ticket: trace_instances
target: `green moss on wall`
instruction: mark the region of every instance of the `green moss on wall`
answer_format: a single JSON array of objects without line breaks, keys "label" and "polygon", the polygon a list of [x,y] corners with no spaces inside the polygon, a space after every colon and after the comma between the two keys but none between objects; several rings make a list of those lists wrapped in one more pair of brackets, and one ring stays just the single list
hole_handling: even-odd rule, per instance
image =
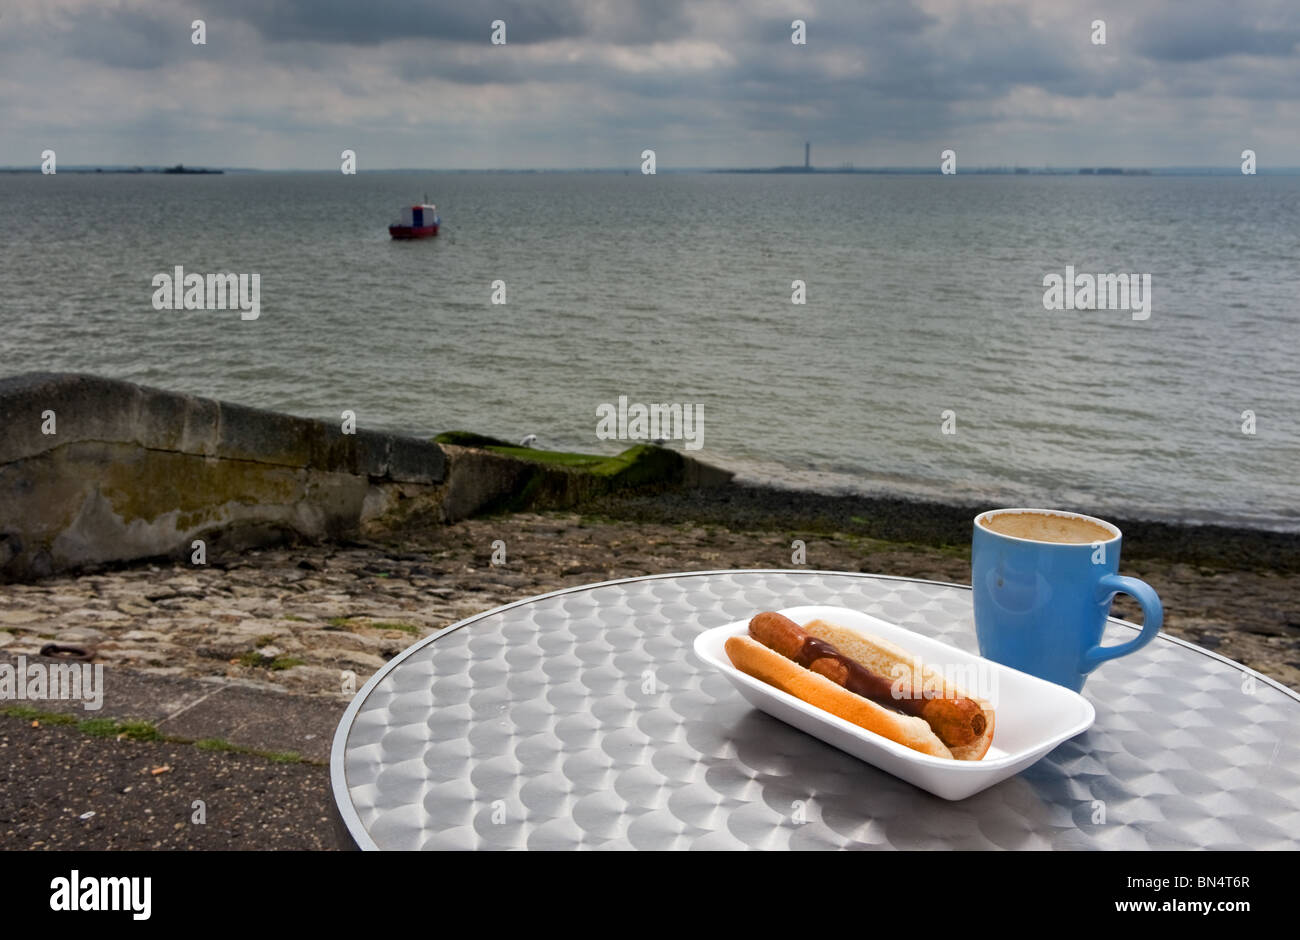
[{"label": "green moss on wall", "polygon": [[249,462],[199,458],[187,455],[146,452],[137,459],[110,463],[104,467],[100,490],[114,512],[127,524],[139,520],[150,523],[169,512],[177,511],[177,531],[186,531],[222,517],[227,503],[290,505],[299,497],[299,486],[293,471]]}]

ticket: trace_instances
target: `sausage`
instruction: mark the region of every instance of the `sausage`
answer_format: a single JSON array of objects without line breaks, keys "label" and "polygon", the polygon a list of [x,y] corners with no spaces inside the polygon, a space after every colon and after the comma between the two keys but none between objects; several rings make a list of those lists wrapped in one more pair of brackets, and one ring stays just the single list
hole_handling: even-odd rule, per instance
[{"label": "sausage", "polygon": [[771,611],[758,614],[750,620],[749,631],[754,639],[783,656],[847,689],[892,710],[924,719],[948,748],[969,745],[984,733],[987,721],[979,704],[968,698],[927,697],[923,690],[913,690],[909,676],[892,680],[873,671],[842,653],[831,644],[810,635],[791,619]]}]

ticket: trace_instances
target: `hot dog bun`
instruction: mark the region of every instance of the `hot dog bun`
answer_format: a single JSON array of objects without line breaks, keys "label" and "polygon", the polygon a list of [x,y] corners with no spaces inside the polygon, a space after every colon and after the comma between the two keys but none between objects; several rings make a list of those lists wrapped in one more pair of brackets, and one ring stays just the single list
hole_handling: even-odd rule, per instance
[{"label": "hot dog bun", "polygon": [[938,737],[924,719],[894,712],[854,693],[785,657],[748,636],[733,636],[726,640],[725,651],[737,669],[823,710],[905,746],[933,756],[952,759],[954,754]]},{"label": "hot dog bun", "polygon": [[944,698],[970,698],[979,704],[986,719],[985,731],[972,743],[950,749],[952,757],[959,760],[978,760],[983,758],[991,745],[994,733],[994,709],[990,703],[952,684],[940,673],[920,662],[916,656],[888,640],[820,620],[814,620],[802,626],[806,632],[833,645],[843,653],[875,672],[893,678],[898,677],[900,667],[905,667],[910,677],[914,670],[920,673],[925,691],[933,689]]}]

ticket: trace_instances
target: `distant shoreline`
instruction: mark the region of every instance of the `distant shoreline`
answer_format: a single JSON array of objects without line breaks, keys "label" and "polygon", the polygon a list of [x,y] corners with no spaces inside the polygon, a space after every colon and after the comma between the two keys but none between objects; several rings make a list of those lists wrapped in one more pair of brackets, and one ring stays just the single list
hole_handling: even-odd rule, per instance
[{"label": "distant shoreline", "polygon": [[[953,176],[1114,177],[1243,177],[1238,167],[1037,167],[993,166],[963,168]],[[943,176],[938,167],[823,167],[779,166],[775,167],[703,167],[659,168],[656,175],[708,174],[830,176],[855,175],[880,176]],[[297,174],[338,174],[338,169],[310,169],[304,168],[270,169],[239,167],[202,168],[93,166],[61,167],[57,173],[102,175],[199,175],[292,173]],[[358,175],[421,173],[451,175],[567,175],[588,174],[642,176],[636,167],[588,168],[485,168],[406,168],[359,170]],[[1259,168],[1257,176],[1300,176],[1300,167]],[[0,167],[0,174],[42,174],[39,166]]]},{"label": "distant shoreline", "polygon": [[[223,175],[227,170],[198,167],[188,167],[179,164],[169,167],[66,167],[58,172],[70,174],[116,174],[139,175],[153,174],[166,175]],[[35,173],[45,175],[40,168],[24,167],[8,168],[0,168],[2,173]]]}]

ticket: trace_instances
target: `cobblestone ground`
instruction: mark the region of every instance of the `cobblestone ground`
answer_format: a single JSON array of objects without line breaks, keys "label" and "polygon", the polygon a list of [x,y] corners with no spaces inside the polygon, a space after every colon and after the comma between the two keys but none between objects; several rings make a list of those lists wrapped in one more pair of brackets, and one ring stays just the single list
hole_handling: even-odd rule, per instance
[{"label": "cobblestone ground", "polygon": [[[232,682],[272,685],[297,692],[346,698],[342,673],[354,672],[356,687],[394,655],[423,636],[482,610],[565,586],[660,572],[741,567],[790,568],[792,538],[805,538],[809,568],[875,572],[969,583],[969,560],[956,553],[851,537],[739,532],[715,527],[588,520],[572,514],[524,514],[468,521],[389,543],[293,546],[208,559],[209,565],[150,564],[23,585],[0,585],[0,649],[9,654],[35,654],[48,642],[94,649],[96,661],[170,675],[225,677]],[[1300,575],[1217,570],[1140,560],[1124,570],[1150,582],[1161,594],[1167,609],[1166,630],[1239,661],[1300,690]],[[1123,599],[1116,614],[1138,621],[1140,613]],[[505,564],[493,565],[494,542],[503,543]]]}]

